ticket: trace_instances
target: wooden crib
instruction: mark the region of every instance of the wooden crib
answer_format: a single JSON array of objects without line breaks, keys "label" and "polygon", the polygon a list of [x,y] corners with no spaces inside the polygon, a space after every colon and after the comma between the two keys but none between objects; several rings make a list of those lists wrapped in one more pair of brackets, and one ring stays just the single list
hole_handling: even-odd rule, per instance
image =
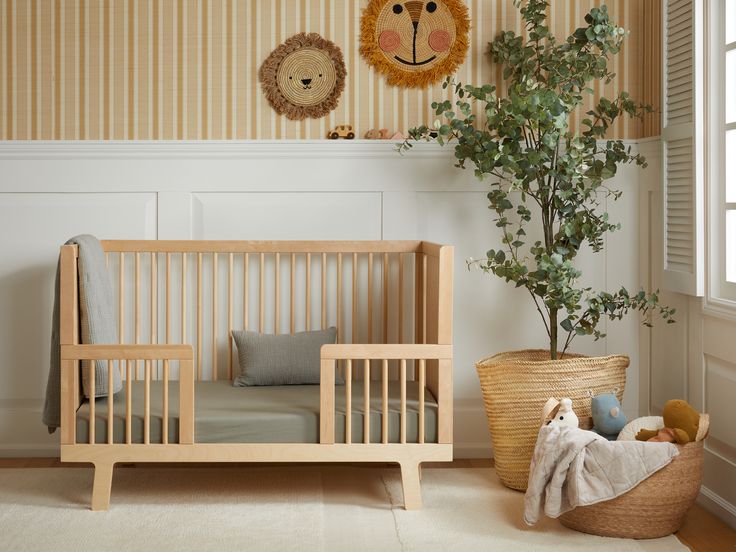
[{"label": "wooden crib", "polygon": [[[79,344],[77,246],[61,247],[60,310],[62,376],[61,389],[61,461],[94,463],[92,510],[106,510],[109,506],[114,463],[149,462],[384,462],[400,464],[405,509],[420,508],[420,462],[452,460],[453,403],[452,340],[453,247],[414,241],[107,241],[102,243],[118,298],[119,343],[106,345]],[[220,379],[231,381],[239,369],[231,329],[250,329],[265,333],[290,333],[337,326],[337,344],[321,347],[320,386],[310,386],[318,396],[314,442],[264,442],[211,442],[195,427],[198,419],[197,386]],[[114,397],[84,398],[80,385],[80,370],[88,370],[94,387],[94,360],[107,361],[108,379],[119,369],[124,389]],[[432,440],[425,439],[427,405],[431,399],[436,417]],[[143,390],[143,413],[133,412],[132,389]],[[418,393],[410,418],[408,413],[407,384]],[[134,417],[143,425],[140,440],[133,435]],[[399,390],[393,406],[389,407],[388,389]],[[159,436],[153,439],[154,407],[163,414],[154,423]],[[407,419],[418,422],[412,436],[407,429]],[[336,403],[340,404],[341,424],[336,426]],[[336,385],[336,373],[344,377],[345,385]],[[168,413],[176,408],[178,413],[174,419]],[[360,442],[352,437],[361,429]],[[389,424],[397,419],[398,431]]]}]

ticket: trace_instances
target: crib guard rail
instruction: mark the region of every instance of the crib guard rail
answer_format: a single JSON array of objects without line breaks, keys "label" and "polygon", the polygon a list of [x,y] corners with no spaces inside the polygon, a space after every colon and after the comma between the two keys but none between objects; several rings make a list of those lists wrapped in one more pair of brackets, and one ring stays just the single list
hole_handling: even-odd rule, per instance
[{"label": "crib guard rail", "polygon": [[[169,361],[179,361],[179,444],[192,444],[194,440],[194,393],[193,350],[191,345],[126,345],[116,344],[112,345],[61,345],[61,397],[62,411],[61,444],[76,444],[76,406],[79,402],[72,397],[79,392],[79,376],[78,363],[82,361],[106,361],[108,381],[112,381],[116,361],[121,372],[125,370],[124,380],[126,397],[126,443],[131,443],[131,394],[132,370],[138,370],[138,364],[143,363],[145,376],[144,417],[144,444],[148,444],[150,431],[150,410],[151,406],[150,387],[152,376],[152,362],[163,361],[163,405],[162,428],[163,444],[167,444],[169,403],[168,399]],[[108,445],[113,443],[113,422],[114,418],[112,385],[110,385],[107,400],[107,425]],[[89,398],[89,444],[95,444],[95,396]],[[95,362],[89,362],[86,367],[89,371],[89,388],[95,389]]]},{"label": "crib guard rail", "polygon": [[452,443],[452,346],[433,344],[338,344],[322,346],[321,353],[320,401],[320,444],[335,444],[335,416],[336,372],[340,363],[344,372],[345,414],[345,444],[351,444],[351,421],[353,368],[362,368],[364,381],[363,414],[363,443],[370,444],[370,384],[373,365],[380,364],[381,397],[382,413],[381,444],[388,444],[388,397],[389,361],[398,362],[400,387],[400,443],[407,444],[407,398],[406,393],[407,375],[407,361],[414,360],[419,392],[418,421],[418,444],[424,444],[425,412],[425,385],[434,391],[438,405],[438,443]]}]

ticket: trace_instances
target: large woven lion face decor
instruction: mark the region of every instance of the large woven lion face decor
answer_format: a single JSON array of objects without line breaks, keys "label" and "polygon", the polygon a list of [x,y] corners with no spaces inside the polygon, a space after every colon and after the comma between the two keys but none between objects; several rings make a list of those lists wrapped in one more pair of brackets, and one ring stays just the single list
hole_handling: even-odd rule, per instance
[{"label": "large woven lion face decor", "polygon": [[361,53],[366,62],[385,75],[389,84],[406,87],[423,87],[432,84],[453,73],[465,58],[468,48],[469,21],[467,8],[462,0],[370,0],[361,17]]},{"label": "large woven lion face decor", "polygon": [[264,93],[269,103],[274,110],[292,120],[302,120],[306,118],[320,118],[336,108],[345,83],[346,71],[341,51],[334,43],[323,38],[317,33],[300,33],[289,38],[269,55],[260,67],[259,78]]}]

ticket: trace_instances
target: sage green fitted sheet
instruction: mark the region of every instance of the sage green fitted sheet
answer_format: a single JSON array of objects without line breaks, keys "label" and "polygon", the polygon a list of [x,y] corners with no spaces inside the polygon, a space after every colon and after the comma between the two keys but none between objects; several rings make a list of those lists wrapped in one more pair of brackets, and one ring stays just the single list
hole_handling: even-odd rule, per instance
[{"label": "sage green fitted sheet", "polygon": [[[319,443],[319,385],[301,385],[254,387],[233,387],[229,381],[204,381],[195,383],[195,443]],[[142,443],[144,431],[144,382],[132,382],[131,442]],[[161,382],[153,381],[150,386],[151,402],[150,443],[162,443],[162,407],[163,387]],[[400,386],[398,381],[390,381],[389,388],[388,442],[400,442]],[[382,413],[381,382],[375,381],[370,384],[370,442],[381,442],[381,419]],[[407,381],[407,442],[417,442],[418,428],[419,387],[417,382]],[[353,381],[352,386],[352,442],[363,442],[363,382]],[[429,390],[425,388],[425,442],[437,442],[437,402]],[[113,400],[113,434],[115,443],[125,443],[125,388]],[[178,442],[178,423],[179,395],[178,382],[172,381],[169,385],[169,444]],[[98,398],[95,403],[95,442],[107,443],[107,398]],[[344,442],[345,426],[345,387],[339,385],[336,389],[336,442]],[[77,443],[89,442],[89,403],[85,401],[77,411]]]}]

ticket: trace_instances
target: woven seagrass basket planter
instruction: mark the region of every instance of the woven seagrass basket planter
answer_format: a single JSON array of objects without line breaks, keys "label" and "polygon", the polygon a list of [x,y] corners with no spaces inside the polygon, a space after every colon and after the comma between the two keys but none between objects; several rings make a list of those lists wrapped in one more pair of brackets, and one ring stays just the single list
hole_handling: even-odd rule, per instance
[{"label": "woven seagrass basket planter", "polygon": [[703,439],[707,435],[708,419],[707,414],[701,414],[698,436],[700,440],[684,445],[676,445],[680,453],[669,464],[645,480],[628,492],[614,499],[589,506],[581,506],[560,516],[559,520],[564,526],[586,533],[609,537],[641,539],[657,538],[669,535],[680,529],[687,512],[694,503],[700,490],[703,476]]},{"label": "woven seagrass basket planter", "polygon": [[527,487],[531,460],[541,422],[541,415],[545,402],[551,397],[569,397],[579,418],[586,419],[591,416],[589,390],[595,394],[617,390],[618,399],[622,399],[629,359],[625,356],[588,357],[583,355],[567,354],[562,359],[550,360],[548,350],[523,350],[503,353],[484,359],[476,363],[487,418],[493,442],[493,452],[496,472],[504,485],[513,489],[525,491]]}]

